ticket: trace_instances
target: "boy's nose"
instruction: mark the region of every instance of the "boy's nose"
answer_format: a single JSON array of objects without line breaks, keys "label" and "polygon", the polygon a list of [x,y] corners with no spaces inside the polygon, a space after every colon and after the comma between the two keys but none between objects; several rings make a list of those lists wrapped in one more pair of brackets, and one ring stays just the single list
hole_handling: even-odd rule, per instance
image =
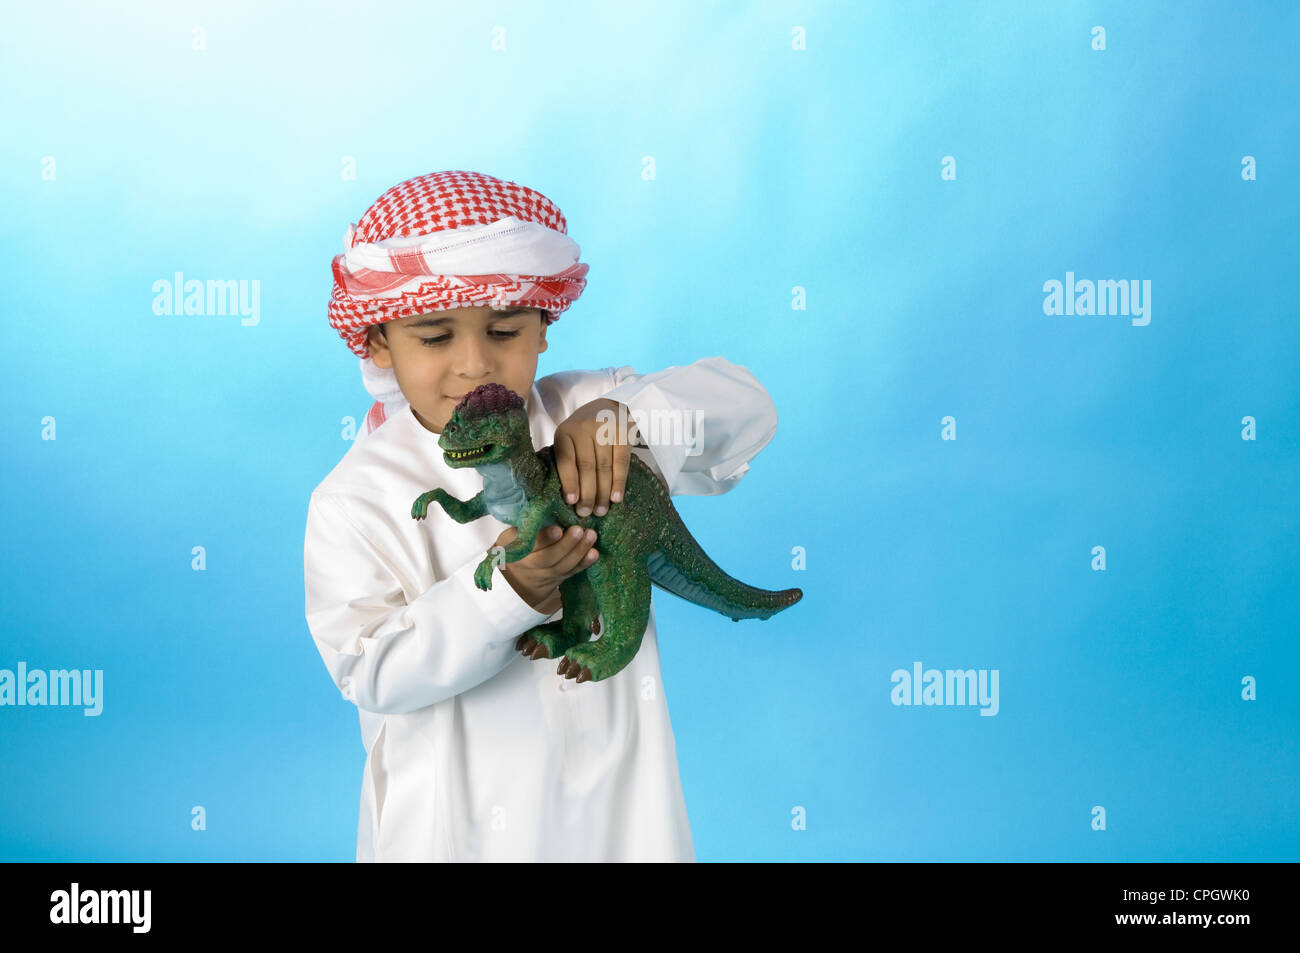
[{"label": "boy's nose", "polygon": [[[458,353],[454,366],[455,371],[462,379],[475,380],[480,384],[488,382],[490,369],[482,343],[471,342],[464,345]],[[473,390],[472,386],[466,390]]]}]

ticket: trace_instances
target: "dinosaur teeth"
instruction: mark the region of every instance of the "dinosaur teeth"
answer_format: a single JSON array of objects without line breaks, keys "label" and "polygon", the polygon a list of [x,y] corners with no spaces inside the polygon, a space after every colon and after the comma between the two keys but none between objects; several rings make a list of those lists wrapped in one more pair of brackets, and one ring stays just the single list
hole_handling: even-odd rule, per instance
[{"label": "dinosaur teeth", "polygon": [[458,460],[472,458],[484,455],[491,449],[492,445],[489,444],[482,447],[471,450],[459,451],[450,450],[446,452],[449,458]]}]

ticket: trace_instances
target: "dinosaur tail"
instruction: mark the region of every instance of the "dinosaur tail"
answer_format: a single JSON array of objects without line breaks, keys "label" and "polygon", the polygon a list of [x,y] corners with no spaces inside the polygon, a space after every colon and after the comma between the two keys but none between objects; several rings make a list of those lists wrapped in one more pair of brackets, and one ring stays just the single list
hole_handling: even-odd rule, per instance
[{"label": "dinosaur tail", "polygon": [[652,582],[661,588],[697,605],[716,611],[737,621],[751,618],[766,619],[799,601],[803,595],[801,589],[767,590],[750,586],[729,575],[713,562],[689,532],[675,509],[670,506],[666,509],[666,520],[659,537],[659,547],[647,558],[647,566]]}]

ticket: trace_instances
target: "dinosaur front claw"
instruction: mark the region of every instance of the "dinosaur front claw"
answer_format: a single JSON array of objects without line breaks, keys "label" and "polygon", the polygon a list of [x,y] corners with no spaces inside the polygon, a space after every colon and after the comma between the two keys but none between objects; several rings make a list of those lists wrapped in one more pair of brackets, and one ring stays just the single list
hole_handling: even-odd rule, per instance
[{"label": "dinosaur front claw", "polygon": [[492,586],[492,573],[495,563],[490,553],[476,568],[474,575],[474,580],[477,588],[484,591],[490,590]]}]

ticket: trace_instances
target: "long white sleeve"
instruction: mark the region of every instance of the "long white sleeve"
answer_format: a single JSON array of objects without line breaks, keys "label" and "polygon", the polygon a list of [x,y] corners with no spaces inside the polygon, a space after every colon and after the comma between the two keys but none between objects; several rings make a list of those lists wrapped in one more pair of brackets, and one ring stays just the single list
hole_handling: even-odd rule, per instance
[{"label": "long white sleeve", "polygon": [[314,492],[310,501],[305,540],[306,621],[323,659],[341,693],[361,709],[382,714],[406,713],[432,705],[484,682],[519,657],[512,644],[520,633],[551,618],[527,605],[495,567],[492,588],[483,592],[474,585],[473,574],[483,555],[477,556],[406,604],[399,578],[386,564],[384,552],[361,532],[347,513],[347,499]]},{"label": "long white sleeve", "polygon": [[[749,370],[717,356],[641,376],[630,366],[607,368],[613,387],[602,395],[643,413],[652,422],[657,411],[659,422],[658,433],[641,431],[649,450],[672,495],[718,495],[732,489],[749,469],[749,462],[775,437],[778,413],[770,395]],[[698,439],[693,447],[680,438],[694,431],[698,421]]]}]

